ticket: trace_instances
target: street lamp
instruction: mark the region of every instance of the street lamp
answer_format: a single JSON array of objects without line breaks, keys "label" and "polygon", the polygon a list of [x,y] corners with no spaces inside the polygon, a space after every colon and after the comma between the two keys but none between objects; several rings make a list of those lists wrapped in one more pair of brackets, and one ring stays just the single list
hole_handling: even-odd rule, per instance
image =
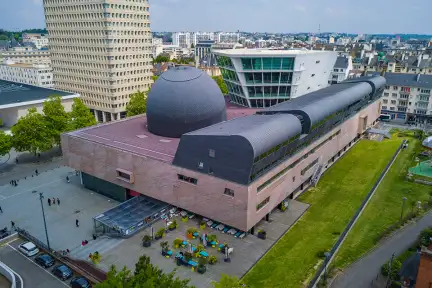
[{"label": "street lamp", "polygon": [[403,215],[405,203],[407,199],[406,197],[403,197],[402,210],[401,208],[400,222],[402,222]]},{"label": "street lamp", "polygon": [[325,263],[324,278],[326,281],[327,277],[327,265],[330,257],[330,253],[329,252],[325,252],[324,254],[325,258]]},{"label": "street lamp", "polygon": [[[47,244],[49,250],[50,250],[50,246],[48,234],[46,222],[46,218],[45,217],[43,201],[44,197],[42,192],[40,192],[39,195],[39,197],[41,204],[42,211],[44,224],[45,231]],[[34,192],[36,192],[35,190]]]}]

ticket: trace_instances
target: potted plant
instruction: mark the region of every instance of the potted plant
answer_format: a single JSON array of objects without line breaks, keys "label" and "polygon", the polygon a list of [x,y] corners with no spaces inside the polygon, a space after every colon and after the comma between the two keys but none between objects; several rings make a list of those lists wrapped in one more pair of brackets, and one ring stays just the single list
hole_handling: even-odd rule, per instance
[{"label": "potted plant", "polygon": [[266,231],[260,229],[259,231],[258,229],[258,238],[265,240],[266,238]]},{"label": "potted plant", "polygon": [[213,255],[209,257],[208,263],[211,265],[213,265],[217,263],[217,257]]},{"label": "potted plant", "polygon": [[94,254],[89,254],[92,256],[90,257],[92,261],[94,264],[98,264],[101,260],[101,256],[97,250]]},{"label": "potted plant", "polygon": [[200,229],[203,230],[206,228],[206,222],[202,221],[200,223]]},{"label": "potted plant", "polygon": [[162,238],[165,234],[165,230],[164,228],[160,228],[155,234],[155,239],[158,240]]},{"label": "potted plant", "polygon": [[215,242],[217,245],[217,239],[216,235],[213,234],[209,235],[208,236],[208,246],[209,246],[215,247],[214,243],[213,245],[210,243]]},{"label": "potted plant", "polygon": [[198,273],[203,274],[206,272],[206,268],[207,260],[206,258],[200,258],[199,260],[198,267],[197,269]]},{"label": "potted plant", "polygon": [[185,252],[184,255],[185,261],[188,262],[191,260],[192,260],[193,255],[191,255],[193,254],[189,252]]},{"label": "potted plant", "polygon": [[144,235],[142,239],[143,245],[145,247],[149,247],[151,246],[151,242],[152,238],[148,235],[146,235],[148,234]]},{"label": "potted plant", "polygon": [[160,243],[161,249],[162,247],[162,252],[161,252],[163,256],[169,256],[168,253],[169,249],[169,245],[167,241],[163,241]]},{"label": "potted plant", "polygon": [[197,232],[197,229],[193,227],[191,227],[187,229],[187,238],[189,239],[193,239],[194,237],[194,233]]},{"label": "potted plant", "polygon": [[169,230],[172,231],[176,229],[177,227],[178,229],[178,225],[176,221],[177,220],[173,220],[172,222],[168,227]]},{"label": "potted plant", "polygon": [[178,249],[182,243],[183,241],[182,239],[178,238],[176,238],[173,242],[173,244],[174,248]]},{"label": "potted plant", "polygon": [[183,216],[181,219],[181,221],[185,223],[188,222],[188,216],[186,215],[187,216]]}]

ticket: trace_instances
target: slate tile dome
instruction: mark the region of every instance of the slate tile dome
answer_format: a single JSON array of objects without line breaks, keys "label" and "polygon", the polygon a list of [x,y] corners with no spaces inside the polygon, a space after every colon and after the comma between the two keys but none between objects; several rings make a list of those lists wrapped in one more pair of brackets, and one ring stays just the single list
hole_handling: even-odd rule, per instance
[{"label": "slate tile dome", "polygon": [[183,134],[203,128],[226,120],[226,106],[224,98],[216,82],[204,72],[193,67],[185,66],[170,69],[161,75],[153,85],[147,99],[147,128],[152,133],[161,136],[175,138],[179,138]]}]

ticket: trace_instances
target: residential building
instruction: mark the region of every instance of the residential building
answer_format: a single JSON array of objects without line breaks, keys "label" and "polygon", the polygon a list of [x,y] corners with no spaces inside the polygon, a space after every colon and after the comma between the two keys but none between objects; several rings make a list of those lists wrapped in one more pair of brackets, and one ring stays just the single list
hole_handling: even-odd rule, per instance
[{"label": "residential building", "polygon": [[350,72],[353,68],[352,57],[350,56],[338,56],[334,66],[332,72],[330,73],[329,84],[334,84],[339,83],[349,78]]},{"label": "residential building", "polygon": [[390,115],[392,119],[397,119],[404,122],[413,123],[432,123],[432,101],[431,97],[432,85],[432,75],[400,73],[385,73],[385,77],[387,81],[382,100],[382,113]]},{"label": "residential building", "polygon": [[43,102],[47,100],[48,97],[53,95],[60,96],[62,100],[62,104],[64,107],[66,112],[70,112],[72,108],[73,99],[79,97],[79,94],[29,85],[15,82],[0,80],[0,117],[6,127],[10,127],[17,123],[20,118],[26,116],[29,108],[35,108],[38,112],[42,113],[43,106]]},{"label": "residential building", "polygon": [[192,44],[196,47],[199,42],[206,41],[213,41],[215,37],[215,34],[212,32],[196,32],[192,34]]},{"label": "residential building", "polygon": [[239,43],[240,36],[239,33],[234,33],[220,32],[216,34],[215,38],[216,42],[221,43]]},{"label": "residential building", "polygon": [[199,59],[201,59],[212,52],[212,47],[215,43],[215,41],[213,40],[205,40],[198,42],[195,46],[195,56]]},{"label": "residential building", "polygon": [[0,61],[5,60],[10,60],[16,63],[31,64],[51,64],[50,52],[46,50],[34,50],[30,47],[17,47],[4,51],[0,51]]},{"label": "residential building", "polygon": [[418,269],[418,271],[415,283],[415,287],[418,288],[428,288],[432,287],[432,245],[431,243],[428,247],[424,246],[422,248],[420,254],[420,261]]},{"label": "residential building", "polygon": [[138,91],[147,91],[152,85],[152,36],[150,31],[149,8],[148,0],[136,1],[110,0],[79,1],[61,0],[44,0],[44,6],[47,29],[49,33],[50,49],[54,78],[55,87],[62,90],[80,93],[84,103],[91,109],[98,121],[103,122],[120,119],[126,116],[125,110],[131,94]]},{"label": "residential building", "polygon": [[276,50],[254,49],[230,49],[228,50],[212,50],[215,55],[223,77],[229,89],[229,96],[232,102],[242,106],[258,108],[267,107],[292,99],[328,86],[328,81],[337,57],[337,52],[302,50]]},{"label": "residential building", "polygon": [[53,75],[51,66],[46,64],[28,64],[16,63],[10,60],[4,60],[2,64],[0,64],[0,80],[4,80],[14,82],[48,88],[54,88]]},{"label": "residential building", "polygon": [[[254,233],[256,224],[267,217],[275,209],[298,197],[308,186],[317,182],[321,174],[347,151],[379,118],[379,102],[385,83],[384,77],[360,78],[331,86],[263,110],[243,108],[226,103],[216,83],[203,72],[192,67],[177,67],[167,71],[155,82],[148,96],[146,115],[63,134],[61,144],[66,165],[80,171],[81,183],[87,188],[123,202],[133,195],[144,195],[246,232]],[[146,215],[130,227],[139,228]],[[131,230],[125,227],[120,233],[127,236]]]},{"label": "residential building", "polygon": [[180,58],[184,56],[190,56],[188,55],[192,52],[187,48],[185,48],[175,45],[162,45],[162,53],[165,54],[169,55],[171,60]]},{"label": "residential building", "polygon": [[173,46],[178,46],[182,48],[191,48],[191,43],[192,45],[191,38],[191,33],[187,32],[174,32],[176,33],[172,33]]},{"label": "residential building", "polygon": [[30,43],[34,44],[37,49],[45,48],[48,47],[48,35],[46,35],[38,33],[24,33],[22,34],[23,42],[24,44],[29,43]]}]

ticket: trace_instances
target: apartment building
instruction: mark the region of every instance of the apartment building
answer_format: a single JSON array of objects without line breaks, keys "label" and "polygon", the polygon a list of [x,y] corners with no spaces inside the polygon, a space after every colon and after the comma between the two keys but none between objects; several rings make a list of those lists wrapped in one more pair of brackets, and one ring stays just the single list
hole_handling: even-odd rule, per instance
[{"label": "apartment building", "polygon": [[213,50],[222,75],[229,91],[229,95],[231,102],[247,107],[260,108],[269,107],[282,102],[292,99],[328,86],[328,82],[329,76],[333,69],[338,53],[331,51],[293,50],[244,49],[229,49],[227,50]]},{"label": "apartment building", "polygon": [[31,43],[38,49],[48,47],[48,36],[44,34],[36,33],[23,33],[22,37],[23,39],[23,43]]},{"label": "apartment building", "polygon": [[214,40],[215,36],[216,35],[212,32],[194,32],[192,36],[192,42],[195,47],[196,47],[199,42],[206,41],[210,41]]},{"label": "apartment building", "polygon": [[191,38],[191,33],[187,32],[174,32],[176,33],[172,33],[172,37],[173,43],[174,46],[178,46],[182,48],[190,48],[192,43]]},{"label": "apartment building", "polygon": [[31,64],[46,64],[51,65],[50,52],[46,50],[35,50],[30,47],[15,47],[5,51],[0,51],[0,61],[5,60],[10,60],[16,63]]},{"label": "apartment building", "polygon": [[353,70],[352,56],[339,56],[336,61],[332,72],[330,73],[329,84],[336,84],[341,82],[347,79],[349,75],[351,70]]},{"label": "apartment building", "polygon": [[215,38],[216,42],[221,43],[238,43],[240,38],[240,37],[239,33],[221,32],[220,32],[216,34]]},{"label": "apartment building", "polygon": [[385,73],[387,84],[384,91],[382,100],[381,113],[389,115],[394,119],[409,123],[432,123],[432,102],[431,98],[432,84],[432,75],[413,74],[403,73]]},{"label": "apartment building", "polygon": [[4,60],[2,64],[0,64],[0,80],[4,80],[17,83],[26,84],[47,88],[54,88],[53,79],[53,75],[51,66],[46,64],[30,64],[16,63],[10,60]]},{"label": "apartment building", "polygon": [[50,48],[55,85],[57,89],[79,93],[85,103],[94,113],[97,120],[103,122],[124,118],[126,106],[133,92],[149,90],[152,82],[151,76],[152,62],[152,36],[150,30],[149,7],[148,0],[127,1],[121,0],[95,0],[91,1],[45,0],[44,5],[46,23],[49,34]]}]

